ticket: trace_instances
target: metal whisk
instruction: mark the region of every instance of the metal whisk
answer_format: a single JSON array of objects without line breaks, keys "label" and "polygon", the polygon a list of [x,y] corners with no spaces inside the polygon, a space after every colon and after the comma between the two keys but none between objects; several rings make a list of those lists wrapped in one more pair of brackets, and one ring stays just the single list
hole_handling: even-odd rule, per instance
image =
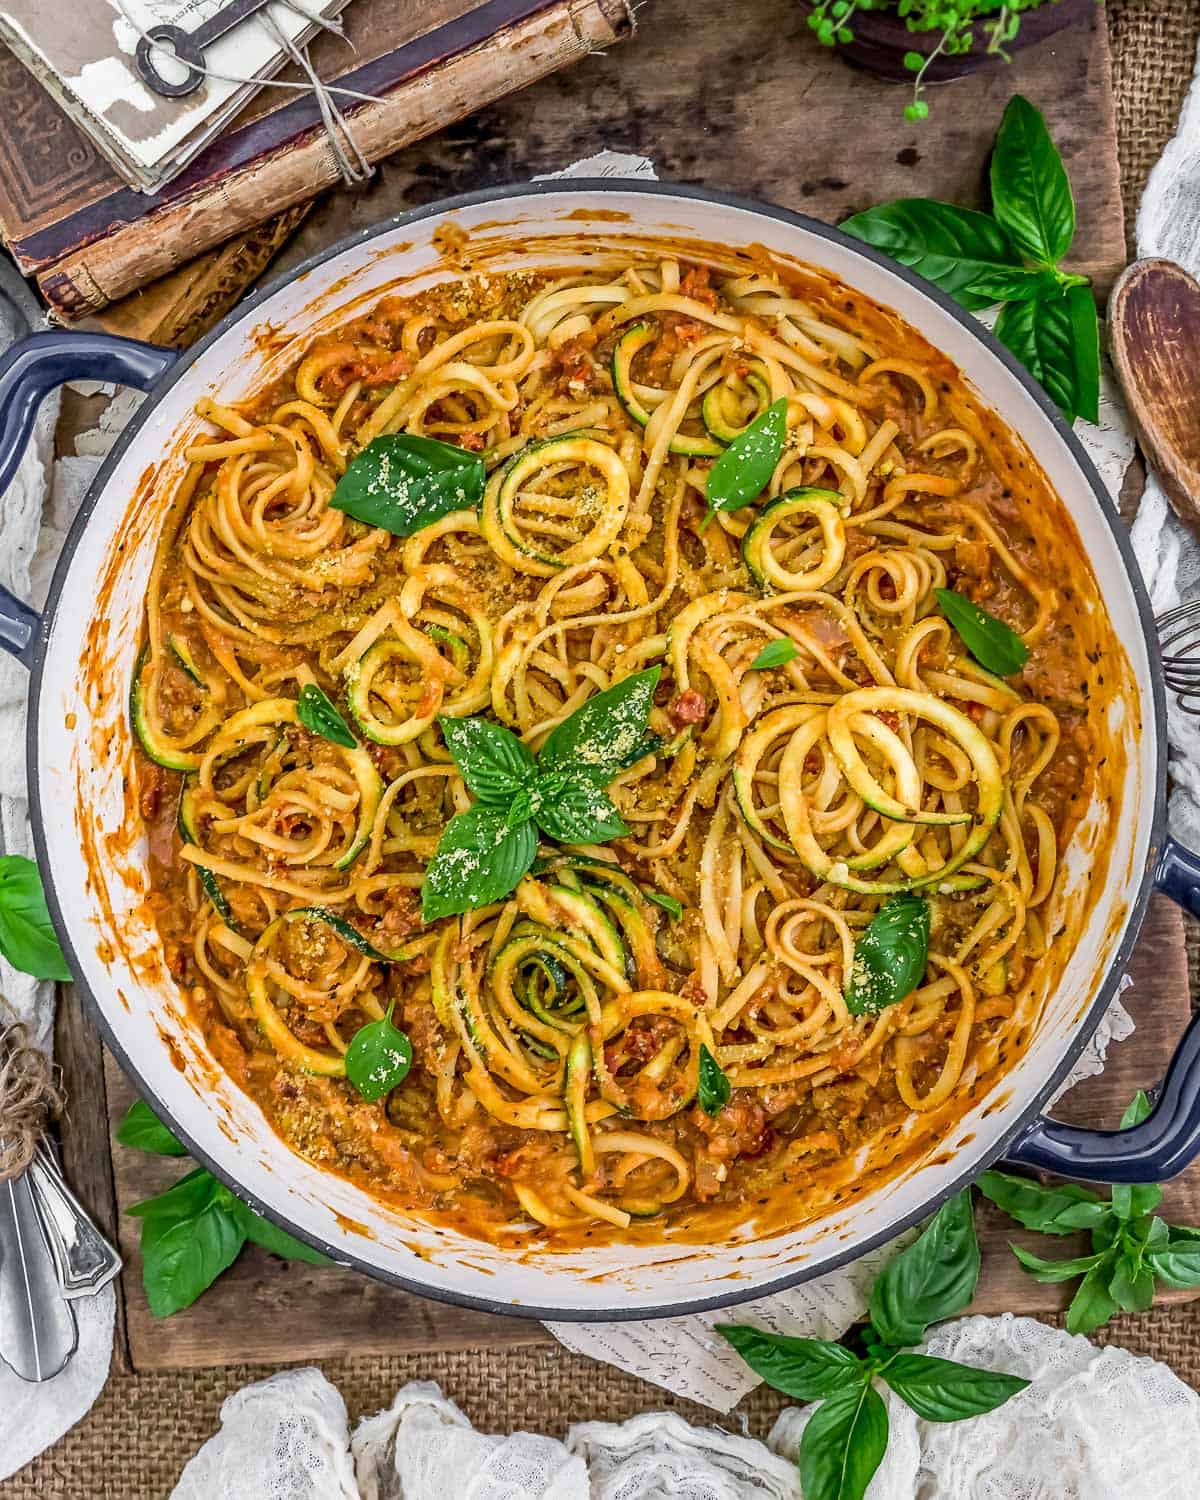
[{"label": "metal whisk", "polygon": [[1200,717],[1200,596],[1155,618],[1159,637],[1164,683],[1168,690],[1179,695],[1180,706],[1185,713]]}]

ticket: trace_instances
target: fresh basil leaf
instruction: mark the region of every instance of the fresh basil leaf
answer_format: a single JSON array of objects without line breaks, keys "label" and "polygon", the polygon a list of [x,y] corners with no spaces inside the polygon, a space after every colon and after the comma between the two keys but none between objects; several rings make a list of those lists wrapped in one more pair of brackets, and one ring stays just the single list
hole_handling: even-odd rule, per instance
[{"label": "fresh basil leaf", "polygon": [[585,771],[609,780],[625,765],[626,757],[642,746],[661,668],[654,667],[628,677],[590,698],[551,731],[538,755],[538,768],[542,773],[556,770]]},{"label": "fresh basil leaf", "polygon": [[1148,1096],[1144,1090],[1138,1090],[1124,1112],[1121,1118],[1119,1128],[1123,1130],[1130,1128],[1144,1122],[1152,1112],[1152,1106]]},{"label": "fresh basil leaf", "polygon": [[1068,296],[1041,301],[1011,302],[1002,309],[995,326],[995,335],[1020,360],[1053,400],[1069,423],[1083,412],[1074,330]]},{"label": "fresh basil leaf", "polygon": [[1113,1186],[1111,1193],[1112,1208],[1117,1217],[1123,1221],[1134,1220],[1152,1212],[1158,1205],[1162,1197],[1161,1189],[1155,1184],[1118,1184]]},{"label": "fresh basil leaf", "polygon": [[822,1401],[807,1423],[802,1434],[798,1460],[803,1500],[861,1500],[882,1460],[888,1444],[888,1421],[886,1405],[868,1381],[840,1390]]},{"label": "fresh basil leaf", "polygon": [[1098,422],[1100,353],[1098,316],[1095,297],[1089,284],[1071,286],[1066,292],[1065,297],[1071,325],[1075,372],[1075,406],[1077,415],[1094,424]]},{"label": "fresh basil leaf", "polygon": [[973,1298],[980,1271],[980,1256],[974,1226],[970,1189],[957,1194],[946,1202],[914,1243],[892,1258],[877,1275],[870,1294],[869,1315],[878,1335],[890,1345],[906,1346],[918,1343],[928,1325],[960,1312]]},{"label": "fresh basil leaf", "polygon": [[922,982],[926,968],[930,928],[929,903],[921,896],[901,892],[885,901],[855,943],[854,956],[845,994],[847,1008],[852,1015],[874,1014],[902,1000]]},{"label": "fresh basil leaf", "polygon": [[121,1144],[131,1148],[155,1154],[176,1157],[188,1155],[187,1148],[181,1144],[158,1118],[144,1100],[139,1099],[134,1102],[126,1113],[116,1131],[116,1138]]},{"label": "fresh basil leaf", "polygon": [[984,1196],[1025,1228],[1046,1234],[1067,1234],[1078,1228],[1091,1228],[1111,1213],[1110,1207],[1094,1193],[1071,1182],[1048,1187],[1032,1180],[992,1170],[982,1173],[976,1184]]},{"label": "fresh basil leaf", "polygon": [[143,1283],[152,1314],[167,1317],[190,1305],[233,1263],[245,1242],[246,1234],[230,1206],[237,1200],[207,1172],[198,1169],[165,1193],[129,1209],[143,1218],[141,1245]]},{"label": "fresh basil leaf", "polygon": [[407,537],[453,511],[478,506],[487,480],[482,458],[461,448],[419,435],[400,433],[376,437],[353,459],[335,487],[329,506],[400,537]]},{"label": "fresh basil leaf", "polygon": [[502,811],[477,803],[468,810],[453,817],[441,837],[434,857],[426,869],[422,892],[422,916],[426,922],[485,906],[509,894],[532,865],[538,847],[535,829],[530,821],[510,828]]},{"label": "fresh basil leaf", "polygon": [[1003,1404],[1030,1384],[1028,1380],[922,1354],[902,1352],[893,1357],[879,1372],[888,1385],[923,1419],[934,1422],[951,1422],[986,1413]]},{"label": "fresh basil leaf", "polygon": [[799,649],[793,640],[785,637],[772,640],[765,645],[750,664],[751,670],[766,670],[784,665],[799,654]]},{"label": "fresh basil leaf", "polygon": [[1139,1312],[1147,1310],[1154,1301],[1154,1271],[1143,1262],[1139,1253],[1128,1248],[1118,1259],[1109,1284],[1110,1294],[1122,1310],[1128,1312]]},{"label": "fresh basil leaf", "polygon": [[1066,1330],[1073,1334],[1087,1334],[1104,1325],[1118,1310],[1118,1306],[1108,1287],[1111,1261],[1106,1255],[1086,1273],[1067,1311]]},{"label": "fresh basil leaf", "polygon": [[941,288],[968,310],[974,311],[1012,297],[1012,288],[1030,277],[1008,237],[992,216],[929,199],[900,199],[875,207],[841,222],[840,229],[886,253]]},{"label": "fresh basil leaf", "polygon": [[1009,626],[962,595],[950,589],[940,588],[933,591],[939,608],[960,636],[972,656],[987,670],[999,676],[1009,676],[1020,670],[1028,660],[1028,650],[1023,640]]},{"label": "fresh basil leaf", "polygon": [[298,1260],[312,1265],[325,1266],[333,1264],[330,1259],[256,1213],[241,1200],[236,1198],[230,1207],[248,1240],[261,1246],[271,1253],[289,1260]]},{"label": "fresh basil leaf", "polygon": [[1166,1246],[1149,1250],[1146,1257],[1146,1262],[1156,1276],[1170,1287],[1184,1289],[1200,1286],[1200,1239],[1181,1241],[1176,1240],[1172,1230],[1172,1239]]},{"label": "fresh basil leaf", "polygon": [[684,909],[682,903],[676,898],[666,893],[652,889],[643,889],[643,895],[650,901],[664,909],[673,920],[677,921],[682,918]]},{"label": "fresh basil leaf", "polygon": [[600,780],[590,773],[572,777],[554,797],[544,800],[538,799],[536,786],[532,807],[533,817],[546,834],[561,842],[571,844],[602,843],[626,834],[629,830]]},{"label": "fresh basil leaf", "polygon": [[1026,98],[1015,94],[1006,108],[991,157],[990,180],[994,216],[1017,248],[1029,258],[1045,266],[1054,266],[1066,254],[1073,240],[1076,225],[1074,200],[1065,168],[1040,112]]},{"label": "fresh basil leaf", "polygon": [[532,782],[535,772],[533,753],[510,730],[480,717],[463,718],[439,717],[439,722],[447,747],[469,790],[484,804],[507,807],[513,797]]},{"label": "fresh basil leaf", "polygon": [[729,1079],[707,1046],[701,1044],[699,1052],[699,1068],[698,1097],[702,1110],[710,1116],[716,1116],[727,1105],[731,1096],[731,1085]]},{"label": "fresh basil leaf", "polygon": [[355,1032],[345,1054],[346,1076],[363,1098],[369,1102],[378,1100],[400,1084],[411,1069],[413,1051],[409,1037],[392,1023],[393,1001],[384,1017],[364,1025]]},{"label": "fresh basil leaf", "polygon": [[1024,1269],[1038,1282],[1053,1284],[1064,1282],[1087,1273],[1104,1259],[1100,1254],[1060,1260],[1048,1260],[1040,1258],[1016,1244],[1010,1242],[1010,1248]]},{"label": "fresh basil leaf", "polygon": [[297,719],[304,728],[338,745],[348,748],[355,748],[358,742],[339,711],[320,687],[312,683],[307,683],[302,687],[297,704]]},{"label": "fresh basil leaf", "polygon": [[40,874],[34,861],[20,855],[2,855],[0,859],[0,953],[17,970],[40,979],[70,981],[72,976],[60,947],[48,912]]},{"label": "fresh basil leaf", "polygon": [[1025,268],[1020,269],[1000,268],[994,272],[981,275],[970,287],[971,293],[987,298],[989,306],[999,302],[1043,300],[1063,296],[1063,283],[1060,279],[1061,273]]},{"label": "fresh basil leaf", "polygon": [[781,398],[774,402],[737,437],[733,440],[709,470],[706,481],[706,496],[710,513],[739,509],[755,500],[768,485],[781,456],[787,436],[787,399]]},{"label": "fresh basil leaf", "polygon": [[819,1400],[847,1387],[861,1385],[864,1379],[864,1362],[839,1343],[816,1339],[789,1337],[765,1332],[747,1325],[718,1325],[714,1330],[731,1344],[740,1357],[772,1388],[804,1402]]}]

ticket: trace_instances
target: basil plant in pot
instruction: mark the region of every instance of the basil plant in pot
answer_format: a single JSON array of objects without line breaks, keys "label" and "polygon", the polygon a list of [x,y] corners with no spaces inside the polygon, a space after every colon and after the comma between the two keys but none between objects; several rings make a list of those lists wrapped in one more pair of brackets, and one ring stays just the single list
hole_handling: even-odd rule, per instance
[{"label": "basil plant in pot", "polygon": [[823,45],[837,48],[847,60],[889,79],[912,81],[914,95],[904,111],[907,118],[919,121],[930,111],[923,94],[926,84],[951,81],[986,65],[1010,61],[1012,52],[1041,41],[1068,26],[1086,21],[1095,9],[1096,0],[800,0],[811,30]]}]

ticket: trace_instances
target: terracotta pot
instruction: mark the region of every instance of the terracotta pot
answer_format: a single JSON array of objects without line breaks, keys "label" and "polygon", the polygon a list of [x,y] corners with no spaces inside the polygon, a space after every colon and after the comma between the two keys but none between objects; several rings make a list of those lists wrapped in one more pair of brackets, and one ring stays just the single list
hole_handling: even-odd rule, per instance
[{"label": "terracotta pot", "polygon": [[[926,57],[933,53],[941,37],[938,31],[912,32],[894,11],[855,11],[850,24],[854,40],[837,46],[837,53],[847,61],[890,80],[911,82],[915,75],[903,65],[905,53],[916,52]],[[1095,7],[1096,0],[1052,0],[1036,9],[1021,12],[1019,33],[1004,49],[1010,54],[1036,44],[1071,25],[1084,22]],[[925,84],[950,82],[982,68],[1003,65],[1004,58],[987,52],[987,38],[979,21],[975,23],[975,42],[969,53],[939,56],[925,74]],[[800,0],[801,9],[807,16],[817,8],[813,0]]]}]

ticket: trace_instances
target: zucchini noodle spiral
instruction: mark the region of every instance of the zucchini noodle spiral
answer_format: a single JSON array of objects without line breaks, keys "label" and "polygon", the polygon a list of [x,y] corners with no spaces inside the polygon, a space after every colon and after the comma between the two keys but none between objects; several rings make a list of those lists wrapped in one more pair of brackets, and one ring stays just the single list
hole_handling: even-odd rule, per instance
[{"label": "zucchini noodle spiral", "polygon": [[[208,402],[158,549],[131,698],[155,914],[166,956],[216,1054],[297,1150],[403,1208],[496,1240],[716,1234],[753,1221],[808,1219],[932,1145],[1016,1058],[1038,1017],[1037,969],[1055,944],[1061,852],[1094,791],[1095,589],[1058,502],[966,392],[954,368],[885,313],[830,282],[633,254],[585,273],[475,277],[379,304],[366,318],[315,342],[286,379],[244,403]],[[423,874],[450,819],[473,804],[437,721],[485,714],[537,752],[552,729],[597,693],[652,665],[661,668],[647,752],[608,788],[629,832],[608,844],[565,847],[543,837],[533,869],[503,901],[425,925],[420,915]],[[349,461],[374,439],[395,432],[441,440],[483,458],[484,498],[402,538],[330,506]],[[929,902],[931,934],[924,977],[898,1004],[854,1015],[845,999],[859,939],[884,899],[907,891]],[[706,514],[711,465],[772,403],[786,402],[786,444],[762,495],[743,508]],[[346,1051],[357,1029],[390,1013],[412,1040],[411,1075],[378,1103],[360,1098],[346,1076]],[[961,592],[1012,627],[1030,652],[1023,672],[1003,679],[980,667],[936,604],[943,587]],[[351,743],[314,731],[300,703],[315,688],[340,709]],[[707,1100],[701,1073],[713,1061],[730,1084],[728,1102]]]}]

